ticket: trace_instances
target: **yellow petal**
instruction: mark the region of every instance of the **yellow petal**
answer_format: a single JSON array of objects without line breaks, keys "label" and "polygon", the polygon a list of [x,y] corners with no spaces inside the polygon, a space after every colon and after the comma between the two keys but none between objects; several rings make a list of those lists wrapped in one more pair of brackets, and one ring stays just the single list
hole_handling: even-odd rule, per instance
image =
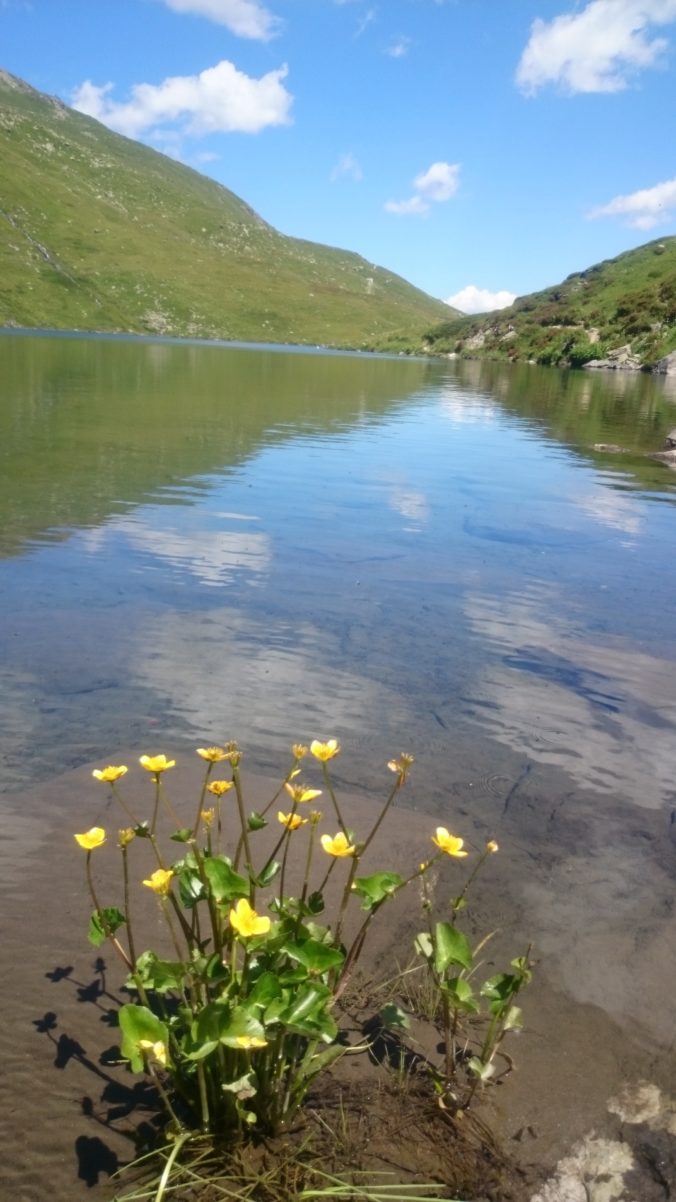
[{"label": "yellow petal", "polygon": [[265,916],[259,916],[246,899],[242,898],[237,903],[236,907],[230,911],[229,916],[232,927],[243,939],[266,933],[270,930],[271,922],[270,918]]},{"label": "yellow petal", "polygon": [[166,870],[159,868],[151,874],[150,879],[145,879],[142,883],[153,890],[158,896],[167,896],[170,890],[171,882],[174,874],[172,870]]},{"label": "yellow petal", "polygon": [[333,738],[323,742],[317,740],[311,741],[310,750],[313,756],[322,762],[326,762],[335,757],[340,751],[340,745],[336,739]]},{"label": "yellow petal", "polygon": [[327,834],[321,836],[320,841],[324,851],[333,856],[338,857],[352,856],[355,851],[355,846],[350,844],[345,834],[341,831],[333,838]]},{"label": "yellow petal", "polygon": [[197,753],[200,757],[209,762],[213,763],[217,763],[228,759],[228,752],[224,749],[220,747],[210,747],[208,748],[198,748]]},{"label": "yellow petal", "polygon": [[88,851],[90,851],[102,845],[106,839],[106,834],[103,828],[94,827],[84,833],[73,835],[79,846]]},{"label": "yellow petal", "polygon": [[234,787],[232,781],[222,780],[213,780],[207,786],[207,790],[216,796],[221,796]]},{"label": "yellow petal", "polygon": [[286,781],[284,788],[295,803],[298,804],[311,801],[317,797],[321,796],[321,790],[312,789],[302,784],[293,784]]},{"label": "yellow petal", "polygon": [[449,833],[447,829],[442,827],[438,827],[432,840],[440,850],[452,857],[459,858],[467,857],[468,852],[463,850],[464,840]]},{"label": "yellow petal", "polygon": [[283,825],[287,827],[288,830],[293,831],[297,829],[308,822],[308,819],[301,818],[300,815],[291,813],[285,815],[282,811],[278,811],[277,816],[278,821]]},{"label": "yellow petal", "polygon": [[127,773],[128,769],[125,765],[113,766],[112,764],[102,769],[95,769],[92,773],[93,777],[102,782],[113,783]]},{"label": "yellow petal", "polygon": [[254,1036],[243,1035],[236,1037],[236,1041],[239,1047],[246,1049],[250,1049],[261,1048],[267,1046],[268,1042],[267,1040]]},{"label": "yellow petal", "polygon": [[152,773],[157,775],[175,766],[176,760],[168,760],[164,754],[153,756],[145,755],[141,756],[139,762],[143,768]]}]

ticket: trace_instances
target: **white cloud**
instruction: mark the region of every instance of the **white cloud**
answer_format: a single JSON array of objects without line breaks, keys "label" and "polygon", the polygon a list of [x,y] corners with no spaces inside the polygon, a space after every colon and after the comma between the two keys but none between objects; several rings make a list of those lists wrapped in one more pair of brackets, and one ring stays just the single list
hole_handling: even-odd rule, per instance
[{"label": "white cloud", "polygon": [[422,194],[426,199],[436,202],[442,202],[451,198],[458,191],[460,165],[440,161],[432,164],[427,171],[418,175],[414,181],[414,186],[418,194]]},{"label": "white cloud", "polygon": [[510,306],[516,298],[516,294],[507,290],[492,291],[470,284],[447,298],[444,302],[466,314],[475,314],[504,308]]},{"label": "white cloud", "polygon": [[363,176],[362,168],[354,156],[350,152],[342,154],[330,174],[330,180],[333,182],[343,176],[346,176],[358,182],[362,180]]},{"label": "white cloud", "polygon": [[642,189],[630,194],[617,196],[607,204],[592,209],[587,216],[592,219],[601,217],[624,216],[631,227],[647,230],[670,221],[673,216],[672,210],[676,210],[676,177],[646,189]]},{"label": "white cloud", "polygon": [[282,84],[287,74],[286,66],[271,71],[257,80],[241,72],[229,61],[224,60],[196,75],[171,77],[157,85],[142,83],[132,86],[130,100],[120,103],[111,99],[112,83],[97,86],[87,79],[73,94],[73,107],[97,119],[121,133],[134,138],[150,130],[157,131],[159,127],[170,126],[182,134],[199,135],[214,132],[235,132],[256,133],[268,126],[290,124],[291,95]]},{"label": "white cloud", "polygon": [[384,54],[396,59],[404,57],[407,55],[411,45],[411,38],[406,36],[401,36],[385,48]]},{"label": "white cloud", "polygon": [[676,19],[676,0],[592,0],[580,11],[563,14],[548,22],[537,18],[531,28],[530,38],[518,65],[516,80],[522,90],[531,95],[546,84],[558,84],[571,93],[614,92],[626,88],[629,75],[639,69],[658,65],[668,44],[665,38],[650,36],[650,26],[666,26]]},{"label": "white cloud", "polygon": [[460,164],[451,164],[438,160],[425,171],[416,176],[413,182],[415,193],[409,199],[401,201],[386,200],[384,207],[386,211],[399,215],[422,215],[428,212],[432,203],[445,202],[455,195],[459,186]]},{"label": "white cloud", "polygon": [[407,200],[401,201],[396,201],[390,200],[386,201],[384,207],[386,211],[399,215],[425,214],[429,211],[430,205],[419,196],[415,195]]},{"label": "white cloud", "polygon": [[266,41],[277,34],[281,25],[281,21],[255,0],[162,0],[166,5],[175,12],[202,16],[226,27],[233,33],[241,37]]}]

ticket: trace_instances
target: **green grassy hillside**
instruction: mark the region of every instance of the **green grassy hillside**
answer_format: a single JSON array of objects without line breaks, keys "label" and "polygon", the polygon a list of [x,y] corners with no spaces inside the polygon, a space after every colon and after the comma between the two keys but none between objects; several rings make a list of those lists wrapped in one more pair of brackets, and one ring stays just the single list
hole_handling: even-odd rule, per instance
[{"label": "green grassy hillside", "polygon": [[448,308],[393,274],[348,252],[280,235],[229,190],[169,158],[113,132],[6,73],[0,71],[0,325],[148,333],[376,348],[418,348],[423,330],[448,313]]},{"label": "green grassy hillside", "polygon": [[474,317],[451,318],[427,331],[426,344],[435,352],[454,352],[472,357],[512,361],[534,361],[543,365],[582,366],[589,361],[603,359],[625,347],[631,364],[648,368],[676,348],[676,237],[660,239],[569,276],[562,284],[517,299],[510,308]]}]

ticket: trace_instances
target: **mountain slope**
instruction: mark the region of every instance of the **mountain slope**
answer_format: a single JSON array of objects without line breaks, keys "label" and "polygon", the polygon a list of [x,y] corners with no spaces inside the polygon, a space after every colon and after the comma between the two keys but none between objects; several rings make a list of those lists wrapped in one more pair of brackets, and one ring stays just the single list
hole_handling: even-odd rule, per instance
[{"label": "mountain slope", "polygon": [[676,237],[660,239],[569,276],[561,285],[518,298],[510,308],[474,317],[451,318],[427,331],[426,345],[435,352],[452,352],[473,357],[514,361],[533,361],[545,365],[578,366],[610,356],[609,364],[649,368],[676,348]]},{"label": "mountain slope", "polygon": [[150,332],[189,336],[353,346],[417,346],[423,329],[449,312],[448,308],[395,275],[351,253],[280,235],[229,190],[179,163],[117,134],[0,70],[0,155],[3,167],[0,189],[0,325]]}]

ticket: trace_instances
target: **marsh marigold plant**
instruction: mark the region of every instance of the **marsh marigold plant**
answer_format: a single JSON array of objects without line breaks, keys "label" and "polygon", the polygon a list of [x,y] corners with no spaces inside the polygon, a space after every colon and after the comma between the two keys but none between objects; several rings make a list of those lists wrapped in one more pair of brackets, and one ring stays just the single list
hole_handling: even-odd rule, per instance
[{"label": "marsh marigold plant", "polygon": [[[247,810],[241,773],[242,752],[234,742],[196,749],[204,770],[192,812],[180,817],[166,790],[165,775],[177,763],[162,753],[139,757],[147,799],[132,802],[120,786],[127,767],[110,765],[94,771],[94,778],[111,789],[126,818],[116,837],[122,880],[118,904],[101,904],[93,871],[108,837],[99,826],[74,836],[86,856],[86,876],[94,907],[88,936],[97,947],[108,940],[126,968],[132,1000],[119,1009],[122,1054],[133,1072],[148,1074],[155,1083],[175,1139],[188,1139],[193,1130],[215,1138],[240,1139],[245,1131],[276,1132],[295,1115],[315,1077],[350,1051],[339,1031],[339,1001],[357,965],[374,917],[392,898],[418,880],[424,913],[429,913],[429,871],[446,863],[451,876],[470,853],[461,837],[440,826],[429,835],[435,850],[406,877],[386,867],[363,875],[360,864],[412,769],[413,757],[404,753],[387,764],[395,778],[369,830],[352,831],[345,823],[329,766],[342,750],[336,738],[293,744],[288,772],[261,813]],[[489,839],[464,883],[456,881],[449,922],[430,924],[415,946],[442,1002],[448,1052],[434,1084],[444,1105],[457,1098],[461,1016],[479,1012],[473,977],[476,953],[456,924],[472,879],[498,845]],[[505,1031],[519,1023],[511,998],[529,974],[527,957],[510,977],[493,978],[487,987],[491,1003],[487,1032],[468,1070],[471,1090],[489,1077]],[[134,919],[136,894],[156,909],[167,935],[160,947],[139,951]],[[321,776],[321,788],[297,780],[302,759]],[[321,797],[321,810],[308,808]]]}]

